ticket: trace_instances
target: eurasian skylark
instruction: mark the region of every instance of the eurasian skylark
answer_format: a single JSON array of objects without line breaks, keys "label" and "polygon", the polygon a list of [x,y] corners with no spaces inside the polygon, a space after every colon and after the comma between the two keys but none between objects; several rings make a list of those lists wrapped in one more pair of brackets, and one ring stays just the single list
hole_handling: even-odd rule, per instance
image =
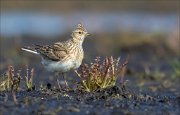
[{"label": "eurasian skylark", "polygon": [[[89,35],[87,31],[82,24],[78,24],[77,28],[72,32],[72,38],[67,40],[68,41],[57,42],[52,45],[36,45],[28,47],[23,47],[22,50],[27,51],[32,53],[37,54],[41,56],[42,60],[41,62],[48,71],[56,72],[56,73],[60,74],[60,73],[64,76],[65,73],[71,70],[74,70],[78,68],[81,64],[84,57],[84,53],[83,49],[82,44],[86,36]],[[67,82],[66,82],[65,78],[64,78],[66,86],[67,86]]]}]

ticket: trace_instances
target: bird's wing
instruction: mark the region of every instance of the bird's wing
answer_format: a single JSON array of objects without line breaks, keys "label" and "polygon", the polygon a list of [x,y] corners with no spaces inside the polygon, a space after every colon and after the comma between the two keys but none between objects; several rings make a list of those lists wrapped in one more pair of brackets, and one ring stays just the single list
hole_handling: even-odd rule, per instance
[{"label": "bird's wing", "polygon": [[68,52],[65,47],[66,46],[62,43],[56,43],[52,45],[43,45],[45,46],[37,45],[35,47],[36,51],[41,54],[44,58],[47,58],[54,61],[62,60],[66,55],[67,57]]}]

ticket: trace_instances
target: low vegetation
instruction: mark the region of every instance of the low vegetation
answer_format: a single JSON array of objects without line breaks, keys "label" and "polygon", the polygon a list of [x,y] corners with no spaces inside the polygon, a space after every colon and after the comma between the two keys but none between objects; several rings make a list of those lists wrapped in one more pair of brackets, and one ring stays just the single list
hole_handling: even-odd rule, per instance
[{"label": "low vegetation", "polygon": [[125,83],[124,82],[124,80],[123,80],[126,67],[126,66],[128,62],[127,60],[121,65],[119,64],[120,58],[116,59],[115,59],[112,57],[108,57],[103,60],[101,64],[101,62],[100,57],[97,57],[94,63],[91,63],[91,65],[85,64],[80,67],[79,71],[76,71],[77,75],[80,77],[81,81],[80,87],[79,88],[88,92],[90,92],[96,90],[100,88],[106,88],[115,85],[118,77],[119,76],[121,75],[121,84]]},{"label": "low vegetation", "polygon": [[[2,75],[0,78],[0,91],[18,91],[20,84],[20,83],[22,80],[21,69],[17,70],[17,72],[15,71],[14,66],[9,66],[7,71],[3,74]],[[29,77],[28,72],[29,70],[27,65],[26,67],[26,73],[25,80],[28,91],[29,89],[30,91],[33,87],[33,82],[34,70],[32,67],[30,75],[30,79],[28,79]]]},{"label": "low vegetation", "polygon": [[180,60],[177,59],[175,60],[171,63],[171,65],[174,71],[174,75],[173,73],[172,78],[174,78],[179,77],[180,79]]},{"label": "low vegetation", "polygon": [[7,91],[16,90],[17,91],[19,87],[21,79],[21,74],[20,76],[21,70],[17,70],[19,71],[16,73],[13,66],[9,66],[7,72],[3,74],[2,74],[0,82],[0,91]]},{"label": "low vegetation", "polygon": [[30,78],[29,75],[29,69],[27,64],[26,66],[26,74],[25,78],[26,86],[28,90],[29,91],[33,89],[33,80],[34,72],[34,68],[32,68],[30,74]]}]

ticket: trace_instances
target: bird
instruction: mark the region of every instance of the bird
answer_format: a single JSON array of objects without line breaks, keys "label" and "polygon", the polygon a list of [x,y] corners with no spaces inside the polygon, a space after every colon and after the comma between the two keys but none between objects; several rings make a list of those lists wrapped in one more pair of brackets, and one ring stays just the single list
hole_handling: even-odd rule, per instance
[{"label": "bird", "polygon": [[[54,72],[59,75],[62,74],[66,87],[68,86],[68,85],[65,78],[65,74],[70,71],[78,69],[80,66],[84,57],[84,53],[82,45],[84,41],[85,38],[89,35],[90,35],[84,27],[82,23],[79,23],[76,28],[72,31],[71,38],[65,41],[60,41],[50,45],[40,45],[36,44],[36,45],[22,47],[21,49],[28,52],[33,53],[37,55],[40,55],[42,65],[49,71]],[[59,81],[58,84],[59,88],[60,87],[59,85]],[[58,79],[57,80],[58,82]]]}]

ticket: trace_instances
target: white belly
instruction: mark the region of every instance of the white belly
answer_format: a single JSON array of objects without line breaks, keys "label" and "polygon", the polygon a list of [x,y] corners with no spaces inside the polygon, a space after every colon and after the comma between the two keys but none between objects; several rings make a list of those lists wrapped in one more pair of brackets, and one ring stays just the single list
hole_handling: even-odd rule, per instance
[{"label": "white belly", "polygon": [[47,60],[42,59],[42,63],[47,70],[50,71],[55,72],[59,72],[63,73],[71,70],[76,69],[82,64],[80,63],[78,63],[72,60],[69,60],[64,62],[58,61],[59,62]]}]

